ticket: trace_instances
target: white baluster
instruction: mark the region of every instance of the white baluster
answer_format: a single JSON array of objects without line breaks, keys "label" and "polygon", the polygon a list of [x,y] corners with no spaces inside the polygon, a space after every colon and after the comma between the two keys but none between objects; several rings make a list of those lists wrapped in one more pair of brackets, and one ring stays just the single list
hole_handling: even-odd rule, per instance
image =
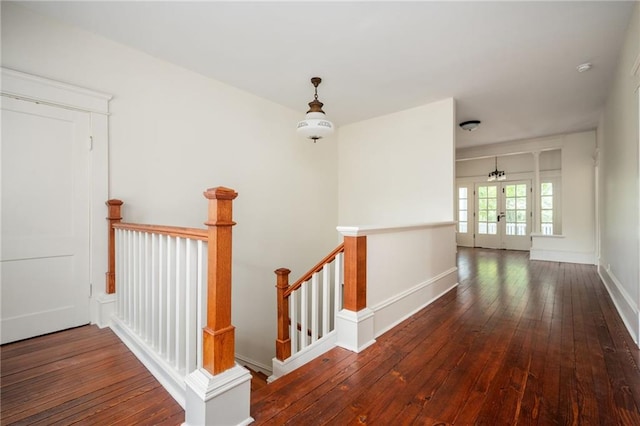
[{"label": "white baluster", "polygon": [[184,289],[183,274],[184,263],[183,262],[183,239],[178,237],[176,239],[176,250],[175,261],[176,265],[175,270],[175,282],[174,305],[175,312],[173,325],[175,335],[174,348],[175,354],[174,363],[174,367],[179,370],[182,361],[183,349],[181,322],[181,319],[183,315],[183,305],[184,301],[183,294]]},{"label": "white baluster", "polygon": [[151,275],[151,261],[150,238],[150,234],[145,232],[144,237],[144,286],[142,289],[142,301],[143,311],[141,312],[142,322],[141,336],[145,341],[149,341],[150,333],[150,327],[151,321],[150,316],[151,312],[150,305],[150,297],[151,291],[150,287]]},{"label": "white baluster", "polygon": [[308,343],[307,335],[308,325],[308,297],[307,293],[308,281],[307,281],[302,284],[300,291],[300,348],[303,349],[307,347]]},{"label": "white baluster", "polygon": [[174,344],[172,323],[173,321],[173,307],[172,303],[173,297],[174,280],[173,267],[174,257],[173,253],[174,246],[172,237],[167,237],[167,282],[165,299],[166,303],[165,320],[166,346],[166,353],[165,355],[167,360],[173,360],[173,352]]},{"label": "white baluster", "polygon": [[206,295],[207,287],[207,271],[207,245],[201,241],[198,241],[198,279],[196,293],[197,291],[197,324],[196,328],[197,346],[197,351],[196,355],[197,359],[196,364],[197,368],[202,368],[203,364],[202,356],[203,350],[203,330],[206,320],[206,305],[207,299]]},{"label": "white baluster", "polygon": [[334,263],[334,287],[335,295],[334,293],[335,303],[333,323],[335,325],[335,319],[338,312],[342,309],[343,301],[343,290],[342,286],[343,266],[343,253],[339,253],[336,257]]},{"label": "white baluster", "polygon": [[158,302],[159,276],[159,266],[158,259],[159,239],[160,235],[156,234],[152,234],[151,241],[151,286],[150,309],[150,316],[151,320],[150,335],[151,347],[158,350],[158,332],[157,334],[159,320],[158,315]]},{"label": "white baluster", "polygon": [[323,279],[322,288],[322,336],[326,336],[330,332],[329,315],[331,307],[330,292],[330,264],[324,264],[322,274]]},{"label": "white baluster", "polygon": [[319,316],[318,307],[318,289],[319,273],[313,273],[311,281],[311,344],[318,340],[318,322]]},{"label": "white baluster", "polygon": [[167,246],[166,242],[168,237],[159,234],[158,259],[158,303],[157,307],[158,313],[158,332],[158,352],[163,355],[166,354],[166,335],[164,332],[165,328],[166,312],[166,254]]},{"label": "white baluster", "polygon": [[116,268],[115,272],[116,286],[116,314],[118,318],[122,318],[122,285],[123,279],[122,272],[123,262],[122,264],[123,244],[121,230],[117,229],[115,232],[115,240],[116,246],[115,250],[116,260]]},{"label": "white baluster", "polygon": [[297,314],[298,310],[298,304],[297,300],[298,292],[296,289],[289,297],[290,318],[290,322],[289,326],[290,328],[291,350],[292,355],[299,351],[299,343],[297,326],[298,320]]},{"label": "white baluster", "polygon": [[133,294],[133,284],[134,262],[134,257],[135,253],[134,248],[133,231],[127,231],[127,269],[126,267],[127,275],[127,280],[126,293],[124,294],[125,308],[125,322],[131,327],[133,316],[133,306],[132,302]]}]

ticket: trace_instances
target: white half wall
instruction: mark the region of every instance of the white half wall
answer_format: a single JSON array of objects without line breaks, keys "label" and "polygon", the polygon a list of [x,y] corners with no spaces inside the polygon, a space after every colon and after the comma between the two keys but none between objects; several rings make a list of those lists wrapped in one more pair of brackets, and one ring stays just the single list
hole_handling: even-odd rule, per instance
[{"label": "white half wall", "polygon": [[458,285],[457,280],[455,237],[455,222],[441,222],[393,227],[337,227],[344,236],[367,236],[367,308],[373,312],[373,332],[375,337],[379,336],[422,309],[450,290]]},{"label": "white half wall", "polygon": [[[268,366],[275,354],[276,314],[275,268],[286,267],[292,270],[292,277],[299,276],[335,247],[337,216],[337,139],[325,139],[315,144],[296,136],[295,127],[305,110],[294,111],[122,45],[33,12],[11,2],[1,2],[1,19],[2,66],[112,94],[109,125],[109,197],[124,200],[123,214],[125,221],[180,226],[203,227],[207,212],[207,203],[202,194],[206,188],[223,185],[234,189],[240,193],[234,204],[234,228],[233,323],[236,327],[236,353],[257,365]],[[98,216],[107,217],[105,208]]]},{"label": "white half wall", "polygon": [[339,224],[363,225],[421,223],[453,220],[455,125],[455,104],[452,98],[368,120],[343,126],[339,130]]}]

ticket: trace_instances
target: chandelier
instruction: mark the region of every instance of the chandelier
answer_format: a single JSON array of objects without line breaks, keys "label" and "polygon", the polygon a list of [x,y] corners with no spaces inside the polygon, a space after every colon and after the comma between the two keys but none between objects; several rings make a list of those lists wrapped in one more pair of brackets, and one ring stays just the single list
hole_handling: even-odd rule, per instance
[{"label": "chandelier", "polygon": [[505,171],[499,171],[497,167],[497,157],[495,157],[495,170],[489,173],[487,181],[494,181],[499,180],[497,181],[502,181],[506,179],[506,175]]},{"label": "chandelier", "polygon": [[308,103],[310,109],[308,110],[304,120],[298,122],[297,128],[297,132],[306,138],[311,139],[315,142],[320,139],[333,133],[334,129],[332,122],[327,119],[325,114],[322,108],[324,104],[318,100],[317,86],[322,82],[320,77],[314,77],[310,79],[315,89],[314,99]]}]

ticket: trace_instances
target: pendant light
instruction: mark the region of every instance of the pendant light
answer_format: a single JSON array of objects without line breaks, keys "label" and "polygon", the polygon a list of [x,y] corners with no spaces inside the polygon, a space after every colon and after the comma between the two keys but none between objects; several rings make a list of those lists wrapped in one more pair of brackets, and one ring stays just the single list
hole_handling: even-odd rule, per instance
[{"label": "pendant light", "polygon": [[495,170],[489,173],[487,181],[497,181],[495,180],[501,181],[506,180],[506,175],[505,171],[499,171],[497,167],[497,157],[495,157]]},{"label": "pendant light", "polygon": [[318,100],[317,86],[322,82],[321,77],[311,77],[311,82],[315,88],[314,100],[308,103],[310,109],[308,110],[304,120],[298,122],[297,128],[297,132],[306,138],[311,139],[315,142],[333,133],[334,129],[332,122],[327,119],[325,114],[322,109],[323,103]]}]

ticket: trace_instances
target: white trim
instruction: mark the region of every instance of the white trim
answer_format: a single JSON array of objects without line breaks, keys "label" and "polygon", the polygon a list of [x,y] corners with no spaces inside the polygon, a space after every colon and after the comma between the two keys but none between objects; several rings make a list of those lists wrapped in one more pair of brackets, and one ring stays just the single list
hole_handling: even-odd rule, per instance
[{"label": "white trim", "polygon": [[[377,304],[371,308],[375,315],[374,328],[376,338],[395,327],[405,320],[423,309],[435,301],[454,288],[458,287],[457,276],[458,267],[453,267],[427,280],[384,301]],[[385,322],[384,315],[392,317]]]},{"label": "white trim", "polygon": [[[595,252],[580,252],[560,250],[538,249],[532,247],[530,250],[530,260],[535,260],[583,264],[596,265],[596,261]],[[552,236],[544,236],[547,237],[554,237]]]},{"label": "white trim", "polygon": [[138,359],[161,384],[180,406],[184,409],[186,404],[185,397],[186,388],[185,381],[185,377],[178,375],[161,357],[146,349],[147,345],[134,333],[130,332],[129,327],[114,315],[112,318],[111,328],[120,339],[134,354]]},{"label": "white trim", "polygon": [[107,267],[107,237],[105,216],[106,208],[104,204],[109,197],[109,166],[108,161],[109,155],[108,124],[109,102],[111,95],[6,68],[0,67],[0,80],[2,95],[9,96],[26,101],[38,102],[57,107],[61,107],[90,113],[90,134],[93,139],[93,147],[90,153],[89,171],[90,175],[90,260],[90,282],[93,292],[90,302],[91,322],[104,326],[110,323],[108,301],[104,298],[105,274]]},{"label": "white trim", "polygon": [[305,348],[283,361],[273,358],[273,374],[266,380],[270,383],[304,365],[332,349],[336,347],[337,335],[336,329],[324,336],[312,345]]},{"label": "white trim", "polygon": [[109,102],[112,98],[112,95],[107,94],[57,81],[52,80],[10,69],[1,67],[0,71],[2,79],[2,95],[35,102],[45,103],[61,107],[102,114],[109,114]]},{"label": "white trim", "polygon": [[228,370],[214,376],[204,369],[197,369],[185,378],[186,398],[185,421],[182,425],[196,426],[209,425],[214,426],[247,425],[255,421],[250,415],[250,386],[251,376],[250,372],[237,364]]},{"label": "white trim", "polygon": [[357,312],[350,311],[344,309],[336,314],[336,324],[337,340],[336,345],[351,351],[358,353],[375,343],[374,313],[370,308],[366,307]]},{"label": "white trim", "polygon": [[[598,265],[598,273],[614,304],[622,320],[637,346],[640,341],[640,315],[638,307],[617,278],[611,271],[606,269],[603,265]],[[635,328],[632,324],[636,324]]]},{"label": "white trim", "polygon": [[427,229],[446,226],[455,226],[456,222],[454,221],[447,221],[443,222],[424,223],[403,225],[389,226],[340,226],[336,227],[337,231],[341,233],[344,236],[349,236],[353,237],[371,235],[385,233],[399,232],[423,229]]},{"label": "white trim", "polygon": [[535,233],[531,233],[530,235],[531,237],[540,238],[555,238],[560,239],[567,238],[563,235],[557,234],[559,235],[553,234],[551,235],[547,234]]}]

